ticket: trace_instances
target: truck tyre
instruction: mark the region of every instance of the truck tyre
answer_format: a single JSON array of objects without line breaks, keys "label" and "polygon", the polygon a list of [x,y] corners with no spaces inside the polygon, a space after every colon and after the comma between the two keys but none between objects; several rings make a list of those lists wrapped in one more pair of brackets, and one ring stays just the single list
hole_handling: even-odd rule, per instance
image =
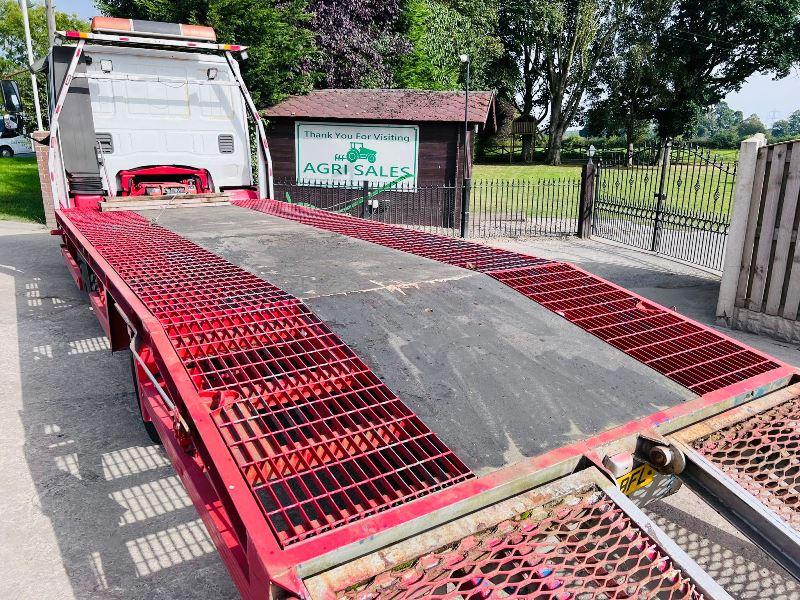
[{"label": "truck tyre", "polygon": [[8,146],[0,146],[0,157],[6,158],[10,158],[14,156],[14,153],[12,149]]},{"label": "truck tyre", "polygon": [[139,390],[138,379],[136,365],[136,360],[131,352],[130,361],[132,378],[136,397],[136,402],[144,428],[150,440],[155,444],[161,445],[160,437],[153,423],[149,421],[145,421],[143,415]]}]

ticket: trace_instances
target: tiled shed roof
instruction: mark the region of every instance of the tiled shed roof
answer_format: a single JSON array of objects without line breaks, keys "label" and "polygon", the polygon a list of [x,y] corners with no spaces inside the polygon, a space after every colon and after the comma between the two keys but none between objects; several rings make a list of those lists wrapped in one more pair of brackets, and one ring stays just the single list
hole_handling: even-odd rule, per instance
[{"label": "tiled shed roof", "polygon": [[[305,95],[292,96],[272,107],[261,112],[265,117],[341,119],[423,122],[462,122],[464,118],[464,91],[439,91],[396,89],[326,89],[313,91]],[[471,91],[469,95],[469,122],[494,127],[494,93],[489,91]]]}]

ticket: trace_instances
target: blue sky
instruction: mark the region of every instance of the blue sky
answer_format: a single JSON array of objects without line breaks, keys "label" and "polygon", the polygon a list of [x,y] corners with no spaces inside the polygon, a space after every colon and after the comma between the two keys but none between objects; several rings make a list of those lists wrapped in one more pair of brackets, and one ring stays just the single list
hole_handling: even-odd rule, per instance
[{"label": "blue sky", "polygon": [[758,74],[750,77],[743,86],[740,91],[729,95],[726,99],[733,109],[744,111],[746,117],[753,113],[758,114],[764,123],[770,126],[775,119],[785,119],[794,111],[800,109],[800,72],[795,68],[789,76],[779,81],[773,81],[770,77]]},{"label": "blue sky", "polygon": [[[730,94],[726,99],[733,109],[743,111],[746,117],[755,112],[768,127],[774,120],[787,118],[790,113],[800,108],[800,72],[796,69],[789,77],[779,81],[774,81],[768,76],[757,74],[748,79],[739,92]],[[98,13],[91,0],[54,0],[58,9],[64,12],[74,12],[83,17],[88,18]]]},{"label": "blue sky", "polygon": [[89,18],[100,13],[95,7],[92,0],[54,0],[54,4],[59,11],[69,13],[75,13],[84,18]]}]

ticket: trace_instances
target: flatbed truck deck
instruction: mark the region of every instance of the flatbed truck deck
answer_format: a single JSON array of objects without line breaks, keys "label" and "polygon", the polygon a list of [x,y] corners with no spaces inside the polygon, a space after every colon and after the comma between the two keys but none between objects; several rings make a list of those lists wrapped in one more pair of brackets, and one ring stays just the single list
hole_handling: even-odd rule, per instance
[{"label": "flatbed truck deck", "polygon": [[[633,357],[637,346],[624,351],[569,320],[569,313],[548,308],[503,282],[510,270],[493,266],[564,272],[559,264],[410,230],[268,201],[247,202],[234,206],[178,209],[147,217],[131,212],[59,211],[65,257],[79,285],[85,287],[115,349],[130,346],[139,362],[136,372],[144,419],[155,426],[244,596],[348,597],[357,589],[374,598],[374,581],[391,581],[397,597],[415,596],[391,575],[378,578],[388,563],[367,558],[388,551],[404,558],[387,570],[409,562],[406,539],[427,534],[426,556],[444,546],[486,536],[483,510],[516,528],[532,510],[550,524],[565,515],[533,509],[577,501],[588,503],[560,525],[569,530],[613,510],[628,523],[607,551],[637,553],[641,543],[658,545],[652,564],[669,561],[667,581],[619,564],[619,576],[641,592],[669,589],[688,597],[703,589],[708,597],[727,596],[673,544],[653,533],[652,524],[609,480],[604,457],[636,452],[643,436],[666,448],[668,434],[791,384],[794,369],[638,297],[632,306],[646,319],[666,313],[685,336],[706,335],[704,347],[722,346],[751,362],[709,371],[689,385],[677,383],[675,371],[658,370]],[[611,340],[658,335],[664,324],[647,325],[628,313],[631,330]],[[573,551],[575,575],[545,585],[585,586],[581,563],[592,558]],[[395,248],[402,239],[416,239],[419,248],[436,248],[438,260]],[[443,586],[458,598],[463,581],[446,569]],[[572,493],[544,494],[540,486],[560,480]],[[679,358],[697,348],[672,349]],[[698,354],[700,365],[718,362]],[[605,508],[592,517],[597,501]],[[496,588],[508,595],[508,582]],[[489,264],[487,273],[474,267]]]},{"label": "flatbed truck deck", "polygon": [[486,472],[596,435],[613,427],[696,398],[695,394],[582,330],[487,275],[270,215],[259,214],[242,207],[232,206],[213,210],[191,209],[169,211],[160,216],[157,223],[299,298],[372,368],[376,374],[475,472]]}]

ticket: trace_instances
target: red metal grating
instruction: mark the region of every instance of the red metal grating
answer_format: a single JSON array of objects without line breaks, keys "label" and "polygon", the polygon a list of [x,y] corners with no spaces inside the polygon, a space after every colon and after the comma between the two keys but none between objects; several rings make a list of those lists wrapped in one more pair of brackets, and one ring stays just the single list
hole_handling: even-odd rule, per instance
[{"label": "red metal grating", "polygon": [[778,364],[753,351],[677,314],[645,301],[599,278],[565,263],[546,265],[489,273],[493,277],[662,374],[700,395],[777,368]]},{"label": "red metal grating", "polygon": [[693,447],[735,481],[782,518],[794,529],[800,530],[800,432],[800,398],[793,398],[788,401],[694,442]]},{"label": "red metal grating", "polygon": [[340,339],[299,300],[267,282],[132,212],[101,213],[70,210],[63,212],[120,275],[163,326],[198,391],[234,391],[211,413],[237,464],[248,481],[280,543],[284,546],[473,477],[464,464],[419,420]]},{"label": "red metal grating", "polygon": [[235,203],[241,206],[461,267],[483,272],[514,289],[699,395],[717,390],[780,367],[777,363],[745,346],[722,336],[673,312],[646,301],[617,286],[566,263],[555,262],[397,226],[388,225],[271,200],[248,200]]},{"label": "red metal grating", "polygon": [[612,501],[601,490],[590,488],[553,506],[532,511],[517,520],[510,520],[427,555],[384,572],[368,580],[338,592],[340,598],[364,600],[397,600],[405,598],[467,599],[516,597],[545,598],[561,600],[627,598],[698,599],[703,597],[686,574],[675,567],[669,557]]}]

